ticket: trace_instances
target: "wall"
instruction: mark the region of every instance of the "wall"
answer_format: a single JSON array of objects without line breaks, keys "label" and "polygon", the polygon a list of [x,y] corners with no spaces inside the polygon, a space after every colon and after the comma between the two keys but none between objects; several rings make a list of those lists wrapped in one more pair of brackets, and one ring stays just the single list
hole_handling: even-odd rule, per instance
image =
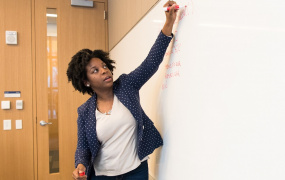
[{"label": "wall", "polygon": [[[35,49],[40,47],[32,44],[36,33],[33,28],[33,18],[34,4],[33,0],[24,1],[16,0],[0,1],[0,34],[0,64],[0,100],[11,100],[11,110],[4,110],[0,109],[0,142],[1,146],[6,148],[0,148],[0,155],[1,163],[0,168],[6,170],[0,172],[0,177],[9,174],[11,179],[33,179],[33,173],[37,174],[37,168],[34,168],[33,164],[37,165],[37,135],[36,130],[37,126],[35,122],[37,105],[32,103],[36,93],[34,81],[36,76],[33,76],[33,61],[35,61]],[[109,25],[109,50],[116,45],[123,37],[158,0],[149,0],[145,1],[141,0],[134,1],[130,0],[123,1],[109,1],[108,17]],[[18,45],[5,45],[5,30],[12,30],[18,32]],[[4,98],[4,91],[21,91],[21,98]],[[3,119],[12,119],[12,131],[3,131]],[[15,110],[15,103],[16,99],[22,99],[24,102],[24,110]],[[15,130],[15,120],[22,119],[23,123],[23,130]]]},{"label": "wall", "polygon": [[[108,35],[107,31],[108,23],[103,17],[103,10],[107,11],[107,0],[97,0],[94,8],[74,7],[70,5],[70,0],[64,0],[60,1],[54,0],[29,0],[25,1],[19,0],[11,0],[7,1],[1,0],[0,5],[0,84],[0,101],[7,100],[11,100],[11,110],[0,110],[0,156],[1,164],[0,179],[4,178],[13,180],[54,179],[72,179],[71,175],[74,168],[74,154],[76,146],[77,128],[76,124],[77,114],[77,107],[83,103],[89,96],[75,92],[71,84],[67,82],[66,72],[67,66],[72,56],[79,50],[83,48],[98,49],[108,50]],[[59,56],[59,84],[60,88],[59,107],[59,116],[60,120],[59,124],[60,148],[60,173],[49,175],[49,168],[41,168],[49,166],[49,159],[48,148],[44,148],[49,145],[48,133],[49,129],[48,126],[40,126],[38,121],[43,120],[47,121],[47,92],[47,66],[46,9],[47,8],[58,8],[58,26],[59,40],[58,47]],[[6,45],[5,40],[5,30],[18,31],[18,45]],[[4,91],[21,91],[21,98],[4,98]],[[12,130],[3,131],[3,120],[12,119]],[[16,110],[14,102],[19,99],[24,101],[24,110]],[[15,120],[19,119],[23,120],[23,129],[19,130],[15,130]],[[41,149],[45,149],[45,155]]]},{"label": "wall", "polygon": [[109,50],[111,50],[132,28],[148,11],[158,0],[109,0],[108,3],[108,11],[109,33]]},{"label": "wall", "polygon": [[[32,73],[32,46],[31,42],[32,36],[32,0],[23,1],[15,0],[3,1],[0,1],[0,65],[0,101],[7,100],[11,101],[11,110],[4,110],[0,109],[0,142],[1,146],[0,151],[0,157],[1,161],[0,166],[0,177],[10,179],[33,179],[33,119],[32,114],[33,110],[32,97],[33,92]],[[18,45],[6,45],[5,40],[5,30],[18,31]],[[21,98],[4,98],[4,91],[21,91]],[[12,130],[3,131],[3,120],[8,119],[12,120]],[[15,105],[15,101],[19,99],[24,100],[24,110],[16,110]],[[21,119],[23,123],[23,129],[19,130],[15,130],[15,120]]]}]

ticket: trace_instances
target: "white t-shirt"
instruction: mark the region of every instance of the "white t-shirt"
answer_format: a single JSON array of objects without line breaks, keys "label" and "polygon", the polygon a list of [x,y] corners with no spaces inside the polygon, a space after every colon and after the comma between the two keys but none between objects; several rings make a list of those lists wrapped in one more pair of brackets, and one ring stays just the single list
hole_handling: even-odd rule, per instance
[{"label": "white t-shirt", "polygon": [[[94,162],[94,168],[97,175],[114,176],[126,173],[136,168],[141,164],[141,160],[138,158],[136,146],[137,140],[137,123],[129,110],[119,101],[115,95],[114,96],[112,110],[110,115],[103,114],[96,109],[96,127],[98,140],[101,142],[101,147]],[[146,160],[149,157],[145,157],[142,161]]]}]

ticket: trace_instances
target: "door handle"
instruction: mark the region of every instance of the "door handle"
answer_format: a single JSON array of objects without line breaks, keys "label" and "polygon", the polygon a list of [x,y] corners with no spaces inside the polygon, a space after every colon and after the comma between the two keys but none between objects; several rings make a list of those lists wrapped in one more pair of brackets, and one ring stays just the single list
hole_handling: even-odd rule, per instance
[{"label": "door handle", "polygon": [[52,122],[48,122],[48,123],[43,120],[41,122],[40,120],[40,125],[43,126],[52,124]]}]

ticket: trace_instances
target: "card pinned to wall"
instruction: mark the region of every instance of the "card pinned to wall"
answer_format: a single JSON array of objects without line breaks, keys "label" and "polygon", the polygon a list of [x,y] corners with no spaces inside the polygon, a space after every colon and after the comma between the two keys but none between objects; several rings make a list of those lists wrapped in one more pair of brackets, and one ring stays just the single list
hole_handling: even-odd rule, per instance
[{"label": "card pinned to wall", "polygon": [[4,97],[21,97],[21,92],[19,91],[4,91]]}]

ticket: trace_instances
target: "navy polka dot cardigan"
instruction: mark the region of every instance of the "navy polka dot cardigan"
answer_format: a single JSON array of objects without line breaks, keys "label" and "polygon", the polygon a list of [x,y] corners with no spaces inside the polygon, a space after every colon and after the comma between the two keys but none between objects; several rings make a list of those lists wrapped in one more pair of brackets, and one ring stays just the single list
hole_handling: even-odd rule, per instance
[{"label": "navy polka dot cardigan", "polygon": [[[166,37],[161,31],[155,43],[152,47],[147,57],[140,66],[130,73],[122,75],[113,83],[114,93],[123,105],[128,108],[136,120],[138,125],[137,146],[139,159],[142,159],[153,152],[155,149],[163,144],[162,138],[152,122],[143,110],[140,104],[139,90],[151,77],[157,70],[162,61],[167,48],[172,38],[167,36]],[[100,143],[97,138],[96,131],[96,118],[95,114],[96,104],[96,94],[95,94],[78,108],[78,118],[77,122],[78,126],[78,138],[77,147],[75,155],[75,167],[81,163],[86,167],[87,171],[86,173],[89,179],[91,173],[94,173],[93,163],[101,144]]]}]

